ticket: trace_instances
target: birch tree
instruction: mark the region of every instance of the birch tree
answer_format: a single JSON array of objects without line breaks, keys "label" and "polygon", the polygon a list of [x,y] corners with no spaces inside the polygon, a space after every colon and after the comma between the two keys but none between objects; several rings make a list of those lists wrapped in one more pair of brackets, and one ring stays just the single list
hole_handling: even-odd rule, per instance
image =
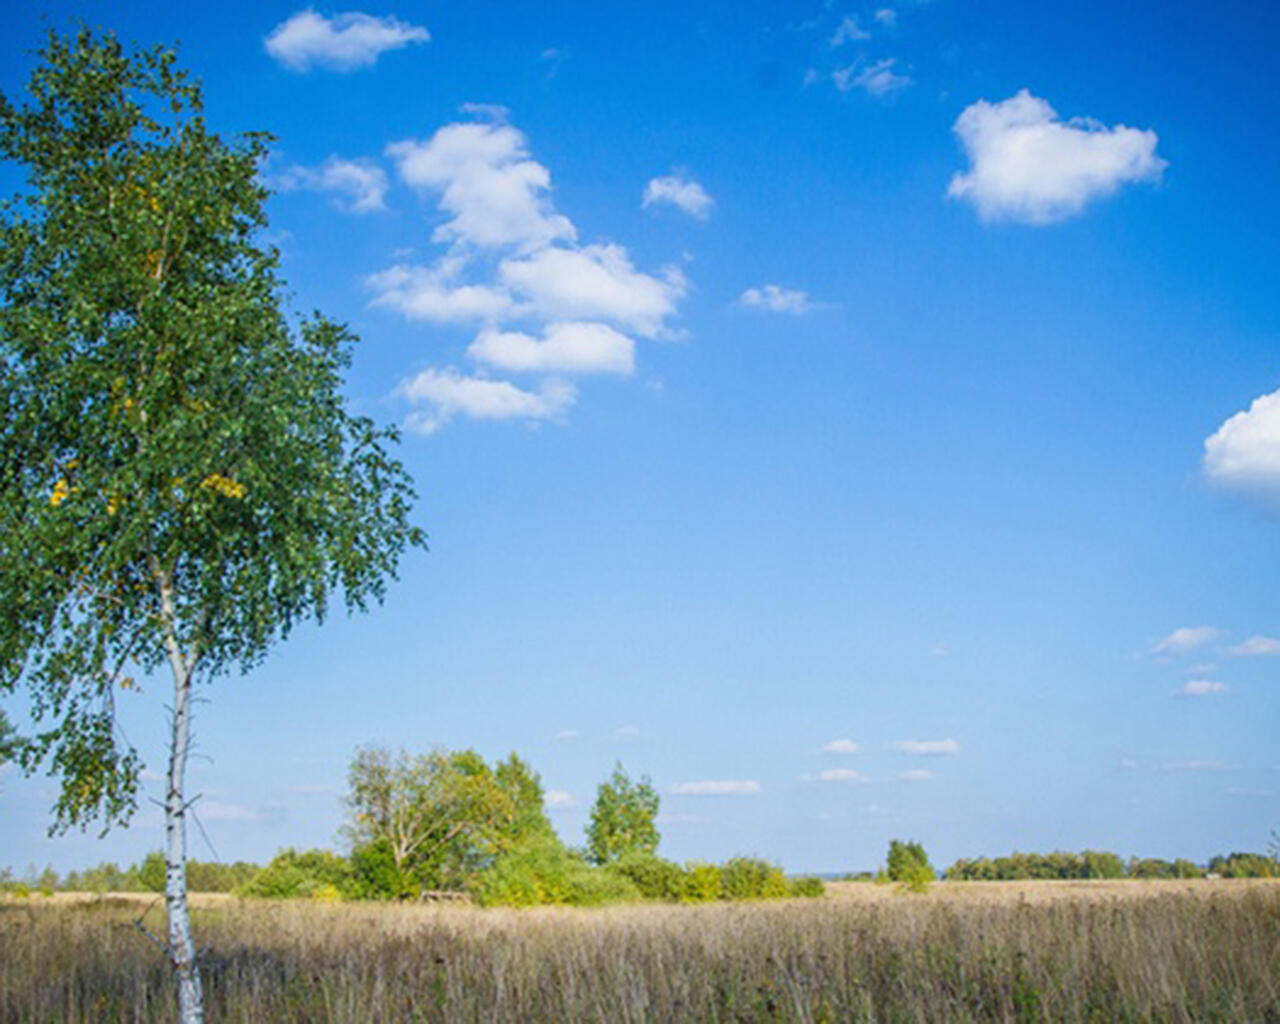
[{"label": "birch tree", "polygon": [[167,952],[176,973],[182,1021],[202,1020],[201,990],[186,900],[187,765],[194,688],[222,674],[252,669],[301,620],[320,619],[339,595],[350,611],[380,599],[406,548],[423,540],[408,518],[413,495],[403,467],[387,454],[395,434],[346,413],[340,391],[354,336],[318,314],[292,327],[282,307],[276,252],[258,245],[266,195],[255,176],[268,136],[218,137],[204,121],[200,88],[163,47],[129,52],[114,37],[83,30],[71,38],[51,34],[21,107],[0,94],[0,156],[26,174],[26,186],[0,209],[0,690],[26,692],[36,726],[18,755],[28,773],[43,767],[62,781],[50,831],[125,822],[135,809],[140,758],[116,728],[115,700],[139,678],[163,672],[172,680],[170,737],[164,791]]}]

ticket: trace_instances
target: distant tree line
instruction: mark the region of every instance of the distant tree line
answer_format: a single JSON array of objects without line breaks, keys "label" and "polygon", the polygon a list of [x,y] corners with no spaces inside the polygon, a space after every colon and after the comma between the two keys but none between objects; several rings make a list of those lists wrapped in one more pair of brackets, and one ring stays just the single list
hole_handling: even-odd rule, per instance
[{"label": "distant tree line", "polygon": [[1016,853],[994,858],[959,859],[944,872],[946,880],[989,881],[1097,879],[1190,879],[1213,875],[1229,878],[1260,877],[1280,877],[1280,864],[1275,857],[1266,854],[1237,852],[1213,857],[1205,867],[1184,858],[1172,860],[1131,857],[1127,862],[1114,852],[1089,850],[1078,853],[1058,851],[1050,853]]},{"label": "distant tree line", "polygon": [[[597,904],[643,900],[681,902],[821,896],[824,884],[816,878],[787,878],[780,867],[756,858],[736,857],[720,865],[694,861],[681,865],[657,856],[659,798],[647,776],[633,781],[619,764],[597,790],[582,849],[566,847],[547,819],[540,777],[514,753],[490,766],[475,750],[435,750],[422,755],[369,746],[356,751],[347,774],[345,855],[328,850],[283,850],[266,865],[187,862],[190,891],[231,892],[247,897],[334,900],[405,900],[428,894],[462,894],[484,905]],[[20,883],[0,873],[0,886],[12,889],[138,892],[164,891],[165,857],[155,851],[137,865],[122,869],[109,863],[59,879],[51,868],[39,875],[33,867]]]}]

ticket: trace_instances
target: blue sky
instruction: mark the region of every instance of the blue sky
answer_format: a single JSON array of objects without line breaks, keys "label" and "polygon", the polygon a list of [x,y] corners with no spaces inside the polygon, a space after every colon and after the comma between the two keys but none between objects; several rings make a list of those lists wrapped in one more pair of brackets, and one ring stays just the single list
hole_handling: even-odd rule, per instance
[{"label": "blue sky", "polygon": [[[798,871],[873,867],[893,836],[921,839],[937,863],[1015,849],[1092,848],[1172,858],[1263,847],[1280,820],[1280,616],[1272,567],[1280,556],[1280,315],[1273,274],[1280,252],[1274,41],[1280,13],[1264,6],[960,3],[421,5],[343,11],[269,3],[11,5],[0,89],[18,95],[46,30],[80,17],[141,42],[172,42],[204,84],[210,120],[221,131],[272,131],[270,241],[280,247],[293,306],[347,320],[362,338],[348,385],[354,409],[406,427],[401,453],[417,482],[432,551],[411,557],[381,610],[299,632],[252,675],[215,681],[198,716],[197,811],[219,857],[265,859],[283,845],[335,845],[346,765],[356,744],[474,747],[493,759],[515,749],[541,772],[561,834],[577,843],[596,787],[618,760],[662,793],[663,854],[679,859],[756,853]],[[0,775],[0,865],[132,860],[161,841],[156,811],[147,803],[127,832],[45,839],[52,783]],[[121,700],[125,727],[151,767],[162,764],[165,680]]]}]

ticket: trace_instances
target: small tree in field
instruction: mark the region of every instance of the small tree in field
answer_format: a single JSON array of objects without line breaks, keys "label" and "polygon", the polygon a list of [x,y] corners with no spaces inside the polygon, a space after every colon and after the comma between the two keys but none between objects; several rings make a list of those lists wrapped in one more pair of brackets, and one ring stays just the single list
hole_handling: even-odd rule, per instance
[{"label": "small tree in field", "polygon": [[929,883],[936,880],[936,873],[930,863],[922,845],[914,841],[904,841],[893,839],[890,844],[887,859],[887,874],[890,879],[900,883],[911,892],[923,892],[927,890]]},{"label": "small tree in field", "polygon": [[653,853],[661,840],[655,822],[660,799],[646,776],[635,782],[630,779],[619,762],[608,780],[600,785],[587,827],[588,851],[591,859],[598,864],[610,863],[629,853]]},{"label": "small tree in field", "polygon": [[128,53],[113,36],[83,31],[71,39],[52,34],[29,84],[30,104],[19,109],[0,95],[0,156],[25,170],[28,187],[0,210],[0,691],[27,690],[37,728],[19,754],[28,773],[44,765],[62,781],[51,830],[127,820],[135,806],[139,760],[115,729],[115,693],[133,685],[130,673],[170,670],[172,726],[164,791],[167,951],[177,975],[181,1020],[200,1021],[203,1006],[186,901],[186,768],[194,685],[231,670],[249,670],[301,620],[322,617],[336,592],[355,610],[380,597],[406,546],[422,542],[408,518],[412,493],[402,466],[386,454],[394,435],[344,411],[340,383],[353,335],[318,314],[294,331],[282,311],[275,253],[255,245],[266,196],[255,177],[268,140],[260,134],[229,142],[207,130],[199,90],[163,48]]}]

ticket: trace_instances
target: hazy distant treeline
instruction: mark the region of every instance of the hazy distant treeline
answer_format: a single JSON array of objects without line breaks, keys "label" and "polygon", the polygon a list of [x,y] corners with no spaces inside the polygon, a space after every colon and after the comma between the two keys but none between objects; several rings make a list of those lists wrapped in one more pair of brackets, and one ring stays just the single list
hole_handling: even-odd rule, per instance
[{"label": "hazy distant treeline", "polygon": [[1214,875],[1226,878],[1262,877],[1280,877],[1280,862],[1266,854],[1239,852],[1215,856],[1204,866],[1187,859],[1131,858],[1126,862],[1114,852],[1089,850],[1078,853],[1057,851],[1050,853],[1016,853],[994,858],[959,859],[944,872],[947,880],[989,881],[1099,879],[1191,879]]}]

